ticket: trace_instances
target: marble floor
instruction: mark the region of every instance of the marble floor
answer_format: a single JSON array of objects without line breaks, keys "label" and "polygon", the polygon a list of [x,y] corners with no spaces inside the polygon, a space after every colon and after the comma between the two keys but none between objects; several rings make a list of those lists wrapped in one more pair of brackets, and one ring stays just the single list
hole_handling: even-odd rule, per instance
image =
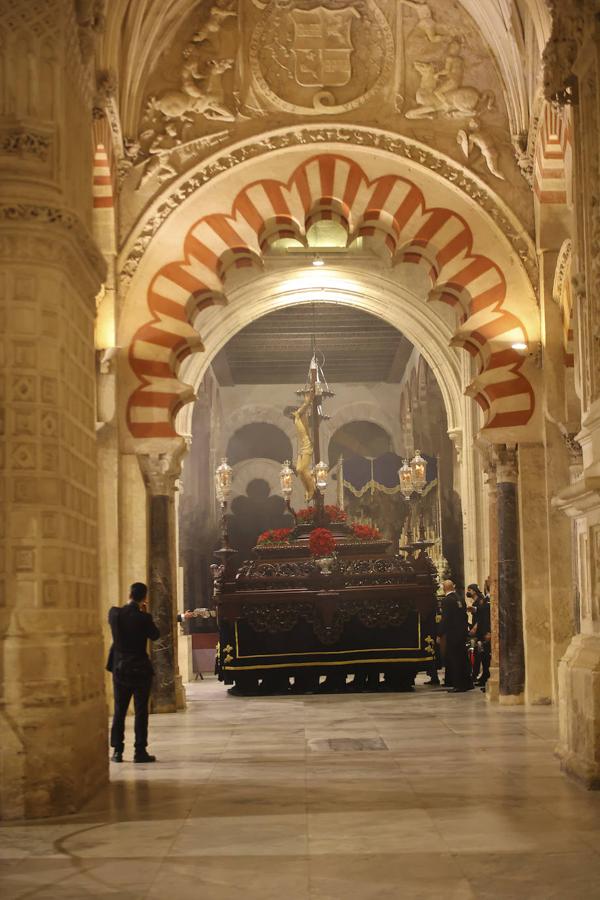
[{"label": "marble floor", "polygon": [[186,712],[150,718],[151,749],[160,759],[155,765],[111,765],[111,785],[74,817],[0,827],[0,897],[4,900],[75,900],[110,897],[126,900],[213,900],[235,896],[249,900],[386,900],[489,898],[559,898],[565,900],[600,898],[600,793],[587,793],[560,775],[553,753],[556,722],[551,708],[492,708],[479,691],[458,695],[419,685],[415,693],[261,698],[233,698],[214,679],[190,685]]}]

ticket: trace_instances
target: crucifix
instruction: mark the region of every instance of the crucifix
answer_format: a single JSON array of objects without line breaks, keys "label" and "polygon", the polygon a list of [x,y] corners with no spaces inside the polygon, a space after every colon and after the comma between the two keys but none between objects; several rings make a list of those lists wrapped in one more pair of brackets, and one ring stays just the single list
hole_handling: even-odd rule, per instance
[{"label": "crucifix", "polygon": [[296,473],[304,485],[306,501],[314,501],[315,511],[315,525],[320,526],[325,523],[324,512],[324,489],[326,485],[327,465],[321,460],[320,437],[320,423],[327,418],[323,412],[323,400],[335,396],[319,376],[320,368],[314,350],[310,365],[308,381],[303,388],[295,392],[304,397],[302,405],[293,413],[298,439],[298,452],[296,464]]}]

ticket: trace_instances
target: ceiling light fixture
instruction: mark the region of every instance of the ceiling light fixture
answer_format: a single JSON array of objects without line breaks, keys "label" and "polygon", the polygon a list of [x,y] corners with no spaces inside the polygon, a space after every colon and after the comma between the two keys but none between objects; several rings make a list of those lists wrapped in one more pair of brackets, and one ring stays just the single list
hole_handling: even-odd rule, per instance
[{"label": "ceiling light fixture", "polygon": [[525,342],[515,342],[511,345],[513,350],[518,351],[523,351],[527,350],[528,346]]}]

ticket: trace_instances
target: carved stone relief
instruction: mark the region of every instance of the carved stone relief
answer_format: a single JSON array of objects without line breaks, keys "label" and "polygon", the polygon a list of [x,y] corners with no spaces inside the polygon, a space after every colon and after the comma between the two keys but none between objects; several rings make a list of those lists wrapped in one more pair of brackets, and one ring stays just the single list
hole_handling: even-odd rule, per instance
[{"label": "carved stone relief", "polygon": [[[188,157],[197,155],[199,148],[216,146],[228,137],[229,129],[223,129],[223,123],[234,123],[237,117],[236,102],[233,93],[233,71],[237,46],[236,22],[237,18],[237,3],[233,0],[218,0],[202,9],[198,16],[186,26],[185,33],[170,50],[162,66],[158,67],[152,80],[138,139],[125,141],[125,151],[128,162],[121,165],[121,176],[133,165],[142,164],[137,191],[154,177],[162,184],[180,172]],[[210,129],[213,124],[221,127],[216,133]],[[165,90],[164,82],[173,85]]]},{"label": "carved stone relief", "polygon": [[390,76],[394,47],[391,30],[385,17],[373,0],[360,0],[342,6],[334,0],[312,2],[299,8],[289,2],[278,0],[267,5],[254,30],[250,45],[250,68],[258,91],[267,102],[284,111],[297,114],[309,112],[331,115],[349,111],[367,102]]},{"label": "carved stone relief", "polygon": [[136,134],[125,135],[125,157],[119,165],[120,177],[130,173],[123,186],[124,223],[129,215],[129,196],[132,210],[160,185],[182,174],[188,166],[221,145],[249,138],[251,134],[268,128],[267,119],[280,126],[282,113],[295,117],[327,117],[335,115],[401,132],[433,145],[496,179],[504,179],[499,144],[507,127],[501,84],[490,51],[457,0],[243,0],[201,0],[194,12],[181,26],[169,49],[159,59],[147,85],[145,110]]},{"label": "carved stone relief", "polygon": [[406,118],[411,120],[438,119],[463,122],[457,133],[457,143],[466,159],[471,163],[481,158],[491,174],[502,181],[504,177],[499,167],[499,155],[493,134],[489,126],[482,123],[483,117],[496,110],[497,103],[494,91],[473,86],[482,83],[481,74],[477,71],[486,59],[476,51],[468,33],[459,34],[452,18],[442,21],[443,8],[434,12],[432,5],[424,0],[400,0],[404,9],[405,51],[407,59],[406,102],[399,98],[398,107],[404,106]]}]

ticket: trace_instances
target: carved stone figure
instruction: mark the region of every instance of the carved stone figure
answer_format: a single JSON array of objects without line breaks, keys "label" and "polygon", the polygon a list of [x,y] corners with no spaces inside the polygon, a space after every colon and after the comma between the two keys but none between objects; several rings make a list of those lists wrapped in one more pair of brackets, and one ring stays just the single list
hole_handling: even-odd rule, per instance
[{"label": "carved stone figure", "polygon": [[447,30],[442,27],[438,26],[434,20],[432,12],[427,0],[400,0],[400,3],[414,11],[417,16],[417,23],[416,28],[422,31],[431,43],[439,43],[444,40],[447,35]]},{"label": "carved stone figure", "polygon": [[482,158],[485,160],[487,167],[492,174],[499,179],[504,180],[504,176],[499,169],[498,162],[499,156],[493,140],[489,133],[482,129],[479,123],[476,119],[471,119],[468,123],[466,129],[459,130],[457,137],[457,142],[461,148],[466,158],[470,158],[473,150],[479,150]]},{"label": "carved stone figure", "polygon": [[[167,91],[157,98],[151,98],[149,105],[152,110],[157,110],[169,121],[175,120],[193,122],[193,114],[200,114],[211,120],[234,122],[235,115],[226,105],[222,77],[223,73],[233,66],[233,59],[210,59],[208,63],[209,72],[208,76],[200,76],[197,72],[196,63],[189,63],[185,75],[185,88],[179,91],[175,90]],[[205,83],[200,87],[196,82],[205,77]]]},{"label": "carved stone figure", "polygon": [[143,173],[142,177],[136,190],[140,189],[147,183],[149,179],[156,175],[161,183],[176,175],[177,171],[170,161],[170,154],[164,151],[171,151],[182,143],[181,139],[178,135],[176,125],[170,121],[166,126],[166,134],[157,136],[149,147],[148,152],[151,156]]},{"label": "carved stone figure", "polygon": [[207,20],[192,37],[192,42],[199,44],[212,41],[214,37],[220,30],[225,19],[232,17],[237,17],[237,10],[235,7],[235,0],[218,0],[211,9]]},{"label": "carved stone figure", "polygon": [[475,87],[461,86],[462,76],[462,58],[456,55],[448,58],[446,68],[437,72],[435,62],[415,61],[414,66],[421,76],[419,87],[416,92],[416,99],[418,106],[406,112],[406,118],[412,119],[433,118],[439,115],[446,118],[457,118],[477,116],[484,111],[493,109],[495,105],[495,98],[492,91],[487,90],[482,93]]}]

